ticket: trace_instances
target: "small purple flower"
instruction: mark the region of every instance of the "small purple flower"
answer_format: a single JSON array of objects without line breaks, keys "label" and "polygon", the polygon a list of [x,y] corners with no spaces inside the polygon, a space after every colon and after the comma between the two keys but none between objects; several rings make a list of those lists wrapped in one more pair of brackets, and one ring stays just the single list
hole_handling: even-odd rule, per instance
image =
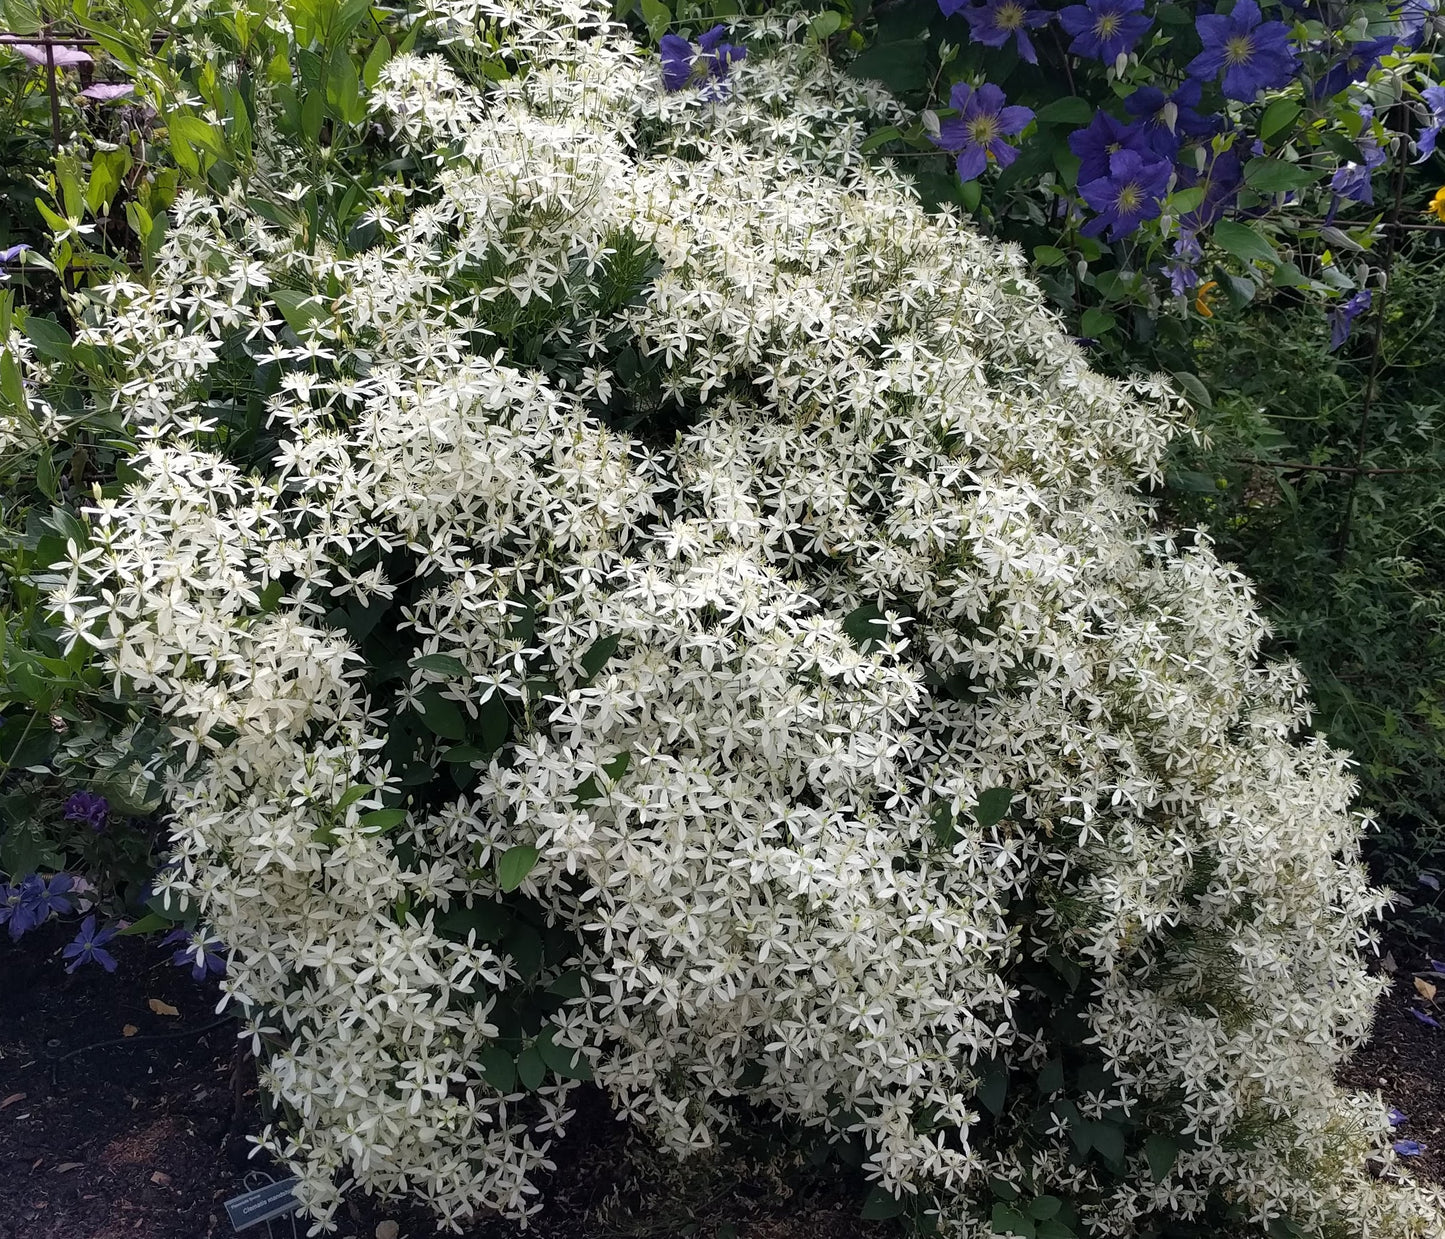
[{"label": "small purple flower", "polygon": [[1089,0],[1088,4],[1074,4],[1060,10],[1058,16],[1065,31],[1073,37],[1068,50],[1077,55],[1099,60],[1110,66],[1121,55],[1130,52],[1152,25],[1152,20],[1143,13],[1143,0]]},{"label": "small purple flower", "polygon": [[662,63],[664,88],[670,92],[683,89],[698,75],[703,79],[704,95],[719,97],[726,92],[727,75],[731,65],[746,58],[746,49],[724,41],[727,29],[720,24],[699,36],[697,50],[686,40],[675,34],[664,35],[659,44],[659,52]]},{"label": "small purple flower", "polygon": [[30,251],[32,247],[27,244],[20,243],[0,251],[0,262],[9,262],[19,257],[19,255],[27,251]]},{"label": "small purple flower", "polygon": [[1424,1146],[1413,1140],[1404,1139],[1393,1142],[1394,1151],[1398,1154],[1409,1157],[1417,1156],[1423,1152]]},{"label": "small purple flower", "polygon": [[[1372,173],[1386,161],[1386,154],[1373,136],[1373,108],[1366,104],[1358,109],[1365,124],[1357,145],[1364,158],[1364,164],[1349,162],[1340,167],[1331,179],[1330,188],[1338,197],[1369,205],[1373,204]],[[1330,213],[1332,218],[1335,209],[1332,205]]]},{"label": "small purple flower", "polygon": [[972,41],[985,46],[1001,48],[1011,38],[1015,38],[1019,56],[1029,64],[1038,64],[1037,52],[1026,30],[1046,24],[1052,17],[1051,13],[1037,8],[1033,0],[986,0],[981,6],[971,6],[963,9],[962,14],[969,24]]},{"label": "small purple flower", "polygon": [[1416,875],[1418,883],[1438,892],[1440,889],[1440,883],[1438,878],[1432,874],[1423,872]]},{"label": "small purple flower", "polygon": [[1099,109],[1087,126],[1069,134],[1067,139],[1070,151],[1081,160],[1076,182],[1083,184],[1109,175],[1109,157],[1118,150],[1131,149],[1143,154],[1148,152],[1150,148],[1142,127],[1128,124]]},{"label": "small purple flower", "polygon": [[1254,0],[1238,0],[1230,14],[1202,14],[1196,18],[1196,27],[1203,43],[1203,50],[1185,69],[1190,77],[1207,80],[1223,71],[1223,92],[1226,97],[1246,102],[1252,102],[1261,90],[1282,86],[1292,78],[1298,67],[1298,60],[1289,43],[1289,27],[1278,21],[1262,22],[1260,10]]},{"label": "small purple flower", "polygon": [[129,96],[134,92],[134,85],[127,83],[97,83],[80,91],[79,96],[101,102],[108,102]]},{"label": "small purple flower", "polygon": [[1391,1107],[1387,1114],[1388,1121],[1392,1127],[1398,1127],[1407,1121],[1407,1116],[1395,1107]]},{"label": "small purple flower", "polygon": [[0,924],[11,924],[11,938],[17,939],[29,928],[28,924],[17,930],[15,926],[15,917],[29,915],[24,911],[31,897],[26,883],[34,879],[34,874],[30,877],[14,884],[0,884]]},{"label": "small purple flower", "polygon": [[[81,49],[58,45],[52,45],[49,49],[56,67],[72,67],[93,62],[93,58]],[[51,61],[45,46],[18,42],[3,44],[12,48],[32,64],[44,67]]]},{"label": "small purple flower", "polygon": [[1420,1022],[1430,1027],[1438,1029],[1442,1027],[1439,1022],[1427,1014],[1411,1007],[1410,1014]]},{"label": "small purple flower", "polygon": [[112,926],[97,930],[96,917],[92,914],[85,918],[74,940],[62,950],[63,958],[71,961],[66,969],[67,973],[73,973],[77,967],[84,963],[91,962],[99,963],[107,972],[115,972],[118,963],[104,947],[118,932],[118,927]]},{"label": "small purple flower", "polygon": [[1358,316],[1368,310],[1372,302],[1372,293],[1368,289],[1358,291],[1330,313],[1331,339],[1329,351],[1333,352],[1343,345],[1350,335],[1353,322]]},{"label": "small purple flower", "polygon": [[1108,240],[1118,240],[1135,230],[1142,221],[1157,217],[1173,170],[1169,162],[1147,158],[1135,150],[1123,149],[1110,155],[1108,176],[1095,179],[1081,186],[1080,192],[1085,201],[1098,215],[1081,229],[1084,235],[1094,236],[1108,228]]},{"label": "small purple flower", "polygon": [[1198,285],[1198,274],[1192,265],[1180,259],[1172,259],[1161,269],[1169,282],[1172,295],[1182,297]]},{"label": "small purple flower", "polygon": [[1316,99],[1334,96],[1354,82],[1364,80],[1379,63],[1383,56],[1393,52],[1398,42],[1397,36],[1392,33],[1374,39],[1351,44],[1341,59],[1331,66],[1316,83],[1312,93]]},{"label": "small purple flower", "polygon": [[1445,963],[1432,959],[1428,959],[1431,969],[1439,973],[1445,974]]},{"label": "small purple flower", "polygon": [[1441,130],[1445,127],[1445,85],[1433,85],[1424,88],[1421,92],[1422,97],[1429,109],[1429,118],[1426,126],[1420,133],[1416,142],[1419,158],[1414,162],[1420,162],[1428,158],[1434,153]]},{"label": "small purple flower", "polygon": [[1005,106],[1006,96],[998,86],[986,82],[976,91],[965,82],[953,85],[949,104],[961,114],[941,122],[938,135],[931,138],[934,144],[957,155],[956,168],[960,181],[969,182],[983,173],[991,156],[1001,169],[1008,167],[1017,158],[1017,150],[1003,139],[1018,135],[1034,118],[1032,110],[1022,106]]},{"label": "small purple flower", "polygon": [[35,873],[23,879],[19,886],[7,889],[0,922],[8,921],[10,937],[15,940],[42,924],[52,915],[63,915],[73,910],[69,894],[75,882],[69,874],[54,874],[48,882]]},{"label": "small purple flower", "polygon": [[104,831],[108,823],[110,808],[108,801],[101,795],[81,790],[72,794],[65,803],[64,810],[65,821],[86,822],[94,832],[99,833]]},{"label": "small purple flower", "polygon": [[173,965],[179,967],[191,967],[193,979],[198,982],[203,981],[210,975],[223,975],[227,969],[224,957],[220,952],[224,950],[224,944],[204,927],[196,930],[176,929],[162,940],[162,946],[180,945],[171,957]]}]

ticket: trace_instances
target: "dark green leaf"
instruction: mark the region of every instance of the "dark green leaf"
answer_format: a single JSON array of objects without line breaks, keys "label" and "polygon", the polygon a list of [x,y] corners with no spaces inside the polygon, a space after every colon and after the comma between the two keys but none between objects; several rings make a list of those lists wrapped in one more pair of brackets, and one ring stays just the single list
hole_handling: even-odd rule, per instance
[{"label": "dark green leaf", "polygon": [[1301,189],[1314,183],[1318,178],[1318,173],[1291,161],[1265,156],[1251,158],[1244,167],[1245,183],[1261,194],[1275,194]]},{"label": "dark green leaf", "polygon": [[1177,1142],[1162,1135],[1150,1134],[1145,1138],[1145,1154],[1152,1176],[1156,1182],[1163,1182],[1172,1170],[1178,1155],[1179,1149]]},{"label": "dark green leaf", "polygon": [[514,1091],[517,1083],[517,1065],[512,1056],[498,1046],[487,1046],[478,1051],[477,1063],[485,1080],[500,1093],[507,1094]]},{"label": "dark green leaf", "polygon": [[1021,1236],[1025,1239],[1035,1239],[1035,1229],[1033,1221],[1009,1205],[1002,1203],[994,1203],[991,1216],[992,1228],[995,1233],[1000,1234]]},{"label": "dark green leaf", "polygon": [[1248,226],[1226,220],[1217,223],[1213,230],[1213,239],[1228,252],[1245,261],[1279,262],[1279,256],[1269,242]]},{"label": "dark green leaf", "polygon": [[1056,123],[1074,125],[1087,125],[1094,115],[1094,108],[1087,100],[1076,96],[1069,96],[1054,100],[1037,111],[1036,118],[1040,124]]},{"label": "dark green leaf", "polygon": [[452,677],[461,677],[467,675],[467,668],[461,660],[451,655],[433,653],[412,658],[410,665],[414,668]]},{"label": "dark green leaf", "polygon": [[1029,1204],[1029,1213],[1034,1219],[1042,1221],[1055,1217],[1062,1207],[1063,1202],[1058,1196],[1044,1195],[1036,1198]]},{"label": "dark green leaf", "polygon": [[1259,124],[1259,135],[1264,141],[1268,142],[1293,125],[1301,112],[1301,106],[1296,100],[1289,98],[1279,98],[1272,101],[1265,110]]},{"label": "dark green leaf", "polygon": [[444,697],[434,688],[419,693],[418,701],[423,710],[422,719],[427,728],[442,738],[459,741],[464,740],[467,735],[466,721],[458,705],[454,700]]},{"label": "dark green leaf", "polygon": [[861,1210],[861,1217],[866,1220],[884,1220],[896,1217],[903,1213],[905,1205],[903,1200],[894,1196],[880,1186],[874,1186],[866,1197]]},{"label": "dark green leaf", "polygon": [[501,890],[508,893],[518,888],[531,872],[539,857],[539,853],[536,848],[526,845],[520,845],[509,848],[497,860],[496,867],[498,884]]},{"label": "dark green leaf", "polygon": [[536,1046],[545,1064],[553,1073],[562,1078],[590,1082],[593,1078],[590,1062],[582,1051],[556,1045],[554,1038],[554,1030],[548,1029],[537,1041]]},{"label": "dark green leaf", "polygon": [[542,1084],[546,1076],[546,1065],[537,1046],[529,1046],[521,1052],[516,1061],[516,1072],[518,1080],[526,1090],[535,1092]]},{"label": "dark green leaf", "polygon": [[927,45],[923,40],[908,39],[894,42],[879,42],[855,58],[848,67],[849,74],[857,78],[878,80],[895,93],[900,94],[923,89],[928,82]]},{"label": "dark green leaf", "polygon": [[616,652],[620,639],[619,635],[607,635],[594,642],[582,656],[580,662],[587,679],[592,679],[600,672],[607,661]]},{"label": "dark green leaf", "polygon": [[1014,798],[1014,792],[1006,787],[997,787],[988,789],[981,793],[974,811],[975,820],[982,829],[989,829],[1007,816]]},{"label": "dark green leaf", "polygon": [[887,126],[872,133],[861,143],[859,149],[860,153],[868,153],[892,141],[901,139],[902,131],[896,126]]},{"label": "dark green leaf", "polygon": [[1008,1074],[1003,1068],[996,1067],[983,1074],[976,1087],[976,1094],[980,1102],[996,1117],[1003,1111],[1008,1085]]},{"label": "dark green leaf", "polygon": [[406,821],[408,815],[405,810],[397,808],[389,808],[370,811],[361,815],[358,820],[360,824],[373,833],[383,833],[392,829]]}]

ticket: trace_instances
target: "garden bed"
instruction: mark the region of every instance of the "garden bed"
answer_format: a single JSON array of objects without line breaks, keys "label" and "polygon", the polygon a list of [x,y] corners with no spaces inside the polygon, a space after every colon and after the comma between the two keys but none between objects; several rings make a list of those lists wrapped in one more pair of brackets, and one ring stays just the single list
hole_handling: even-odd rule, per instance
[{"label": "garden bed", "polygon": [[[114,975],[87,968],[68,976],[59,969],[58,952],[70,935],[57,923],[36,932],[23,949],[0,947],[0,1125],[0,1239],[211,1239],[233,1234],[223,1204],[276,1168],[252,1156],[245,1136],[260,1126],[254,1064],[235,1038],[236,1022],[216,1015],[216,987],[199,986],[144,939],[118,939],[110,945],[119,963]],[[611,1121],[600,1098],[589,1091],[581,1101],[579,1119],[555,1156],[560,1168],[546,1189],[547,1207],[528,1234],[543,1239],[678,1235],[693,1221],[700,1237],[735,1233],[761,1239],[855,1239],[887,1228],[856,1220],[858,1194],[850,1186],[791,1171],[786,1188],[762,1163],[743,1159],[704,1166],[677,1182],[630,1140],[628,1129]],[[1351,1061],[1341,1078],[1354,1088],[1377,1089],[1407,1117],[1398,1134],[1425,1147],[1410,1163],[1419,1176],[1445,1182],[1445,1029],[1431,1028],[1410,1013],[1426,1009],[1404,972],[1378,1013],[1374,1038]],[[400,1239],[435,1233],[427,1213],[361,1198],[340,1215],[338,1236],[370,1239],[385,1220],[396,1220]],[[514,1225],[495,1221],[467,1232],[481,1239],[521,1234]],[[648,1182],[649,1165],[669,1182]]]}]

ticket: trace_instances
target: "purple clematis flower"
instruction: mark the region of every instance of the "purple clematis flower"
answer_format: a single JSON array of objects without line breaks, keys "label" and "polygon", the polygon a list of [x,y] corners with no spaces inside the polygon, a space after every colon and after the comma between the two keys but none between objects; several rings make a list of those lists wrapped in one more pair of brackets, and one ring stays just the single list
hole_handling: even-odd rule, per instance
[{"label": "purple clematis flower", "polygon": [[1203,117],[1196,110],[1202,91],[1202,84],[1196,80],[1188,80],[1168,96],[1158,87],[1147,86],[1137,89],[1124,100],[1125,109],[1141,126],[1143,135],[1150,149],[1162,157],[1172,158],[1186,137],[1202,137],[1218,132],[1222,123],[1218,117]]},{"label": "purple clematis flower", "polygon": [[1149,157],[1135,150],[1121,149],[1110,155],[1108,175],[1081,185],[1079,194],[1098,215],[1081,229],[1083,235],[1094,236],[1108,228],[1108,240],[1117,240],[1135,230],[1142,221],[1157,217],[1173,170],[1170,163]]},{"label": "purple clematis flower", "polygon": [[203,981],[210,975],[223,975],[226,970],[225,958],[220,952],[224,950],[224,944],[204,927],[196,930],[177,929],[169,934],[162,941],[163,946],[178,945],[178,949],[172,955],[173,966],[191,968],[193,979],[198,982]]},{"label": "purple clematis flower", "polygon": [[56,67],[63,68],[93,63],[93,58],[81,49],[59,45],[53,45],[47,50],[47,46],[16,42],[3,44],[12,48],[32,64],[43,67],[49,65],[51,56]]},{"label": "purple clematis flower", "polygon": [[[1198,207],[1181,219],[1181,227],[1197,232],[1207,227],[1223,215],[1233,204],[1243,181],[1243,160],[1235,146],[1211,156],[1202,176],[1205,193],[1204,199]],[[1197,184],[1199,179],[1192,169],[1180,168],[1180,181],[1187,185]]]},{"label": "purple clematis flower", "polygon": [[1387,1114],[1388,1121],[1393,1128],[1401,1125],[1407,1121],[1407,1116],[1395,1107],[1391,1107]]},{"label": "purple clematis flower", "polygon": [[962,9],[962,14],[969,24],[971,37],[974,42],[991,47],[1003,47],[1010,38],[1014,38],[1020,58],[1031,64],[1038,64],[1037,52],[1026,31],[1045,24],[1053,17],[1052,13],[1039,9],[1033,0],[986,0],[983,4]]},{"label": "purple clematis flower", "polygon": [[4,249],[0,249],[0,262],[9,262],[19,257],[19,255],[32,249],[28,244],[20,243]]},{"label": "purple clematis flower", "polygon": [[1080,185],[1109,175],[1109,157],[1118,150],[1130,149],[1143,153],[1149,153],[1149,144],[1141,126],[1128,124],[1099,109],[1085,128],[1074,131],[1068,135],[1068,145],[1073,154],[1080,159],[1077,181]]},{"label": "purple clematis flower", "polygon": [[1008,167],[1017,158],[1017,150],[1003,139],[1018,135],[1034,118],[1033,110],[1021,106],[1005,106],[1006,98],[999,86],[988,83],[975,90],[966,83],[956,83],[950,93],[950,105],[961,114],[941,122],[938,134],[931,139],[939,147],[957,155],[956,169],[961,182],[969,182],[983,173],[991,156],[1001,169]]},{"label": "purple clematis flower", "polygon": [[1430,1027],[1438,1029],[1442,1027],[1440,1023],[1430,1016],[1425,1013],[1411,1007],[1410,1014],[1420,1022]]},{"label": "purple clematis flower", "polygon": [[1417,148],[1420,157],[1414,162],[1420,162],[1430,157],[1435,151],[1439,136],[1445,125],[1445,85],[1433,85],[1424,88],[1421,92],[1422,98],[1429,109],[1429,116],[1426,127],[1422,129],[1417,139]]},{"label": "purple clematis flower", "polygon": [[1328,351],[1333,352],[1342,346],[1349,336],[1355,319],[1370,308],[1372,301],[1372,292],[1366,288],[1355,293],[1338,307],[1330,312],[1331,340]]},{"label": "purple clematis flower", "polygon": [[104,831],[108,823],[110,807],[106,798],[98,794],[82,790],[74,793],[67,799],[64,808],[65,821],[86,822],[94,832],[99,833]]},{"label": "purple clematis flower", "polygon": [[1289,43],[1289,27],[1278,21],[1263,22],[1256,0],[1238,0],[1230,14],[1203,14],[1196,18],[1196,27],[1204,45],[1202,51],[1185,69],[1190,77],[1207,80],[1223,72],[1223,94],[1229,98],[1251,103],[1262,90],[1285,85],[1298,69],[1298,58]]},{"label": "purple clematis flower", "polygon": [[1407,1139],[1395,1141],[1393,1147],[1396,1153],[1405,1156],[1417,1156],[1423,1152],[1424,1147],[1416,1141]]},{"label": "purple clematis flower", "polygon": [[97,931],[96,918],[93,914],[86,917],[74,940],[62,950],[63,958],[71,961],[66,969],[67,973],[73,973],[77,967],[84,963],[91,962],[99,963],[107,972],[115,972],[118,963],[104,947],[118,932],[118,927],[111,925]]},{"label": "purple clematis flower", "polygon": [[1106,64],[1113,64],[1120,55],[1130,52],[1152,25],[1152,19],[1143,13],[1143,0],[1089,0],[1088,4],[1074,4],[1060,10],[1058,14],[1061,26],[1073,37],[1068,49],[1073,54],[1099,60]]},{"label": "purple clematis flower", "polygon": [[728,72],[731,65],[746,58],[746,49],[724,41],[728,30],[720,23],[699,36],[696,50],[686,39],[674,34],[664,35],[659,44],[659,53],[662,64],[664,88],[670,92],[683,89],[697,77],[702,78],[704,95],[716,98],[726,94]]},{"label": "purple clematis flower", "polygon": [[102,102],[108,102],[131,95],[134,91],[134,85],[127,83],[96,83],[80,91],[79,95],[84,98]]}]

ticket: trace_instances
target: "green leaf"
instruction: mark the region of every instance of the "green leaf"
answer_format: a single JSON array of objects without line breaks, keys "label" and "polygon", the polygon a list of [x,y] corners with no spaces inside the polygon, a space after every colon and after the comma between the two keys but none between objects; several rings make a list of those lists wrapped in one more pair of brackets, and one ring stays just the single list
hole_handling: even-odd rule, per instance
[{"label": "green leaf", "polygon": [[1196,186],[1179,190],[1169,196],[1169,210],[1176,215],[1185,215],[1197,209],[1203,202],[1205,195],[1205,188],[1201,186]]},{"label": "green leaf", "polygon": [[299,335],[305,334],[310,324],[323,314],[321,298],[316,295],[289,289],[273,289],[270,294],[272,302],[276,305],[288,325]]},{"label": "green leaf", "polygon": [[1077,1233],[1072,1227],[1056,1218],[1051,1218],[1038,1223],[1036,1231],[1036,1239],[1077,1239]]},{"label": "green leaf", "polygon": [[580,969],[572,969],[562,974],[547,987],[548,992],[568,1000],[581,998],[583,994],[583,986],[584,974]]},{"label": "green leaf", "polygon": [[517,1082],[517,1065],[512,1056],[498,1046],[486,1046],[477,1052],[477,1063],[483,1077],[488,1083],[500,1093],[507,1094],[515,1090]]},{"label": "green leaf", "polygon": [[1090,1136],[1092,1145],[1106,1161],[1113,1163],[1122,1163],[1125,1150],[1124,1134],[1117,1125],[1106,1121],[1096,1121],[1091,1124]]},{"label": "green leaf", "polygon": [[393,54],[388,37],[382,36],[377,41],[367,58],[362,71],[362,82],[369,91],[376,86],[382,70]]},{"label": "green leaf", "polygon": [[338,812],[342,811],[375,789],[371,784],[358,784],[348,787],[338,800],[335,807]]},{"label": "green leaf", "polygon": [[1362,165],[1366,162],[1364,154],[1358,146],[1342,133],[1335,130],[1325,130],[1320,135],[1320,139],[1324,146],[1342,160]]},{"label": "green leaf", "polygon": [[1082,314],[1080,325],[1081,336],[1092,338],[1101,337],[1114,329],[1117,325],[1117,316],[1097,307],[1091,307]]},{"label": "green leaf", "polygon": [[36,346],[37,351],[43,356],[62,361],[71,361],[72,343],[70,336],[60,324],[51,319],[27,315],[23,324],[23,330]]},{"label": "green leaf", "polygon": [[1036,1197],[1029,1205],[1029,1213],[1034,1219],[1042,1221],[1055,1217],[1062,1208],[1063,1202],[1059,1197],[1048,1195]]},{"label": "green leaf", "polygon": [[1246,183],[1261,194],[1282,193],[1300,189],[1313,184],[1318,178],[1318,174],[1294,162],[1267,156],[1251,158],[1245,165],[1244,174]]},{"label": "green leaf", "polygon": [[284,593],[284,588],[281,581],[277,580],[271,582],[259,592],[258,597],[259,610],[263,614],[268,614],[276,610]]},{"label": "green leaf", "polygon": [[1035,119],[1041,124],[1050,124],[1054,123],[1076,125],[1086,124],[1093,118],[1094,108],[1087,100],[1076,96],[1068,96],[1053,101],[1038,110]]},{"label": "green leaf", "polygon": [[434,653],[413,658],[409,664],[414,668],[452,677],[461,677],[467,675],[467,668],[462,661],[451,655]]},{"label": "green leaf", "polygon": [[226,150],[220,135],[214,126],[196,116],[183,113],[175,113],[166,118],[167,129],[173,149],[179,145],[191,151],[199,148],[218,158],[224,157]]},{"label": "green leaf", "polygon": [[443,760],[449,763],[469,763],[484,759],[487,755],[484,751],[474,746],[462,744],[449,747],[442,754]]},{"label": "green leaf", "polygon": [[1175,371],[1172,375],[1178,385],[1190,399],[1196,408],[1207,410],[1212,409],[1212,398],[1208,390],[1200,379],[1192,373],[1181,371]]},{"label": "green leaf", "polygon": [[992,1210],[991,1218],[992,1228],[995,1233],[1021,1236],[1025,1239],[1035,1239],[1035,1229],[1033,1221],[1009,1205],[1002,1203],[995,1203]]},{"label": "green leaf", "polygon": [[367,828],[371,833],[383,833],[392,829],[406,821],[408,812],[399,808],[390,808],[370,811],[361,815],[358,820],[359,824]]},{"label": "green leaf", "polygon": [[14,355],[9,348],[0,350],[0,394],[10,407],[23,411],[29,408],[21,375]]},{"label": "green leaf", "polygon": [[518,888],[531,872],[539,857],[539,853],[536,848],[526,845],[519,845],[510,848],[497,859],[496,867],[498,884],[501,890],[509,892]]},{"label": "green leaf", "polygon": [[1248,226],[1232,221],[1225,220],[1217,222],[1213,230],[1213,239],[1229,253],[1244,261],[1260,261],[1274,264],[1280,261],[1279,256],[1270,243]]},{"label": "green leaf", "polygon": [[658,0],[641,0],[640,7],[643,19],[647,26],[649,34],[654,41],[659,40],[666,33],[672,21],[672,14],[667,5]]},{"label": "green leaf", "polygon": [[580,662],[587,679],[592,679],[600,672],[607,661],[617,650],[621,638],[617,635],[609,635],[600,638],[589,647],[581,657]]},{"label": "green leaf", "polygon": [[882,146],[891,141],[902,139],[902,130],[896,126],[887,126],[872,133],[861,143],[859,149],[859,153],[868,153]]},{"label": "green leaf", "polygon": [[1039,245],[1034,248],[1033,254],[1036,264],[1042,267],[1050,267],[1060,265],[1067,260],[1067,255],[1063,249],[1049,245]]},{"label": "green leaf", "polygon": [[876,604],[869,603],[857,608],[845,617],[842,622],[843,629],[861,651],[867,652],[873,644],[886,636],[887,630],[886,626],[882,621],[882,613]]},{"label": "green leaf", "polygon": [[904,39],[890,42],[879,42],[855,58],[848,66],[847,73],[856,78],[878,80],[895,93],[902,94],[923,89],[928,81],[927,40]]},{"label": "green leaf", "polygon": [[537,1046],[529,1046],[520,1053],[516,1061],[516,1073],[518,1080],[526,1090],[534,1092],[541,1086],[546,1076],[546,1065]]},{"label": "green leaf", "polygon": [[1014,792],[1006,787],[996,787],[985,790],[980,795],[974,811],[975,820],[981,828],[987,829],[995,825],[1007,815],[1014,798]]},{"label": "green leaf", "polygon": [[1007,1072],[1003,1068],[996,1067],[983,1074],[976,1087],[976,1095],[981,1103],[996,1117],[1002,1113],[1007,1092],[1008,1080]]},{"label": "green leaf", "polygon": [[154,912],[145,915],[118,932],[120,936],[140,935],[163,929],[169,930],[174,927],[174,922]]},{"label": "green leaf", "polygon": [[630,751],[624,751],[602,765],[602,769],[609,779],[615,781],[621,778],[627,771],[630,766],[631,756]]},{"label": "green leaf", "polygon": [[896,1197],[880,1186],[874,1186],[869,1192],[863,1204],[860,1215],[864,1220],[885,1220],[900,1216],[904,1212],[905,1202],[901,1199]]},{"label": "green leaf", "polygon": [[1271,102],[1266,109],[1259,124],[1259,136],[1266,142],[1273,140],[1276,136],[1291,127],[1301,112],[1301,106],[1296,100],[1289,98],[1279,98]]},{"label": "green leaf", "polygon": [[536,1047],[547,1067],[560,1078],[589,1082],[594,1078],[590,1063],[583,1051],[557,1045],[554,1040],[554,1030],[549,1029],[536,1041]]},{"label": "green leaf", "polygon": [[1013,1184],[1006,1180],[992,1176],[989,1181],[990,1190],[994,1196],[1006,1202],[1012,1203],[1018,1200],[1020,1196],[1019,1189]]},{"label": "green leaf", "polygon": [[838,32],[842,25],[842,15],[832,10],[825,10],[812,19],[809,27],[812,37],[820,41],[825,40]]},{"label": "green leaf", "polygon": [[424,710],[422,717],[427,728],[442,738],[460,741],[466,739],[467,731],[465,718],[455,701],[444,697],[435,689],[419,693],[418,703]]},{"label": "green leaf", "polygon": [[1149,1134],[1145,1140],[1145,1154],[1153,1179],[1157,1182],[1163,1182],[1171,1171],[1178,1157],[1179,1147],[1176,1141],[1157,1134]]},{"label": "green leaf", "polygon": [[1037,1082],[1038,1088],[1041,1093],[1046,1095],[1059,1091],[1064,1087],[1065,1077],[1062,1059],[1057,1057],[1048,1061],[1040,1071]]}]

